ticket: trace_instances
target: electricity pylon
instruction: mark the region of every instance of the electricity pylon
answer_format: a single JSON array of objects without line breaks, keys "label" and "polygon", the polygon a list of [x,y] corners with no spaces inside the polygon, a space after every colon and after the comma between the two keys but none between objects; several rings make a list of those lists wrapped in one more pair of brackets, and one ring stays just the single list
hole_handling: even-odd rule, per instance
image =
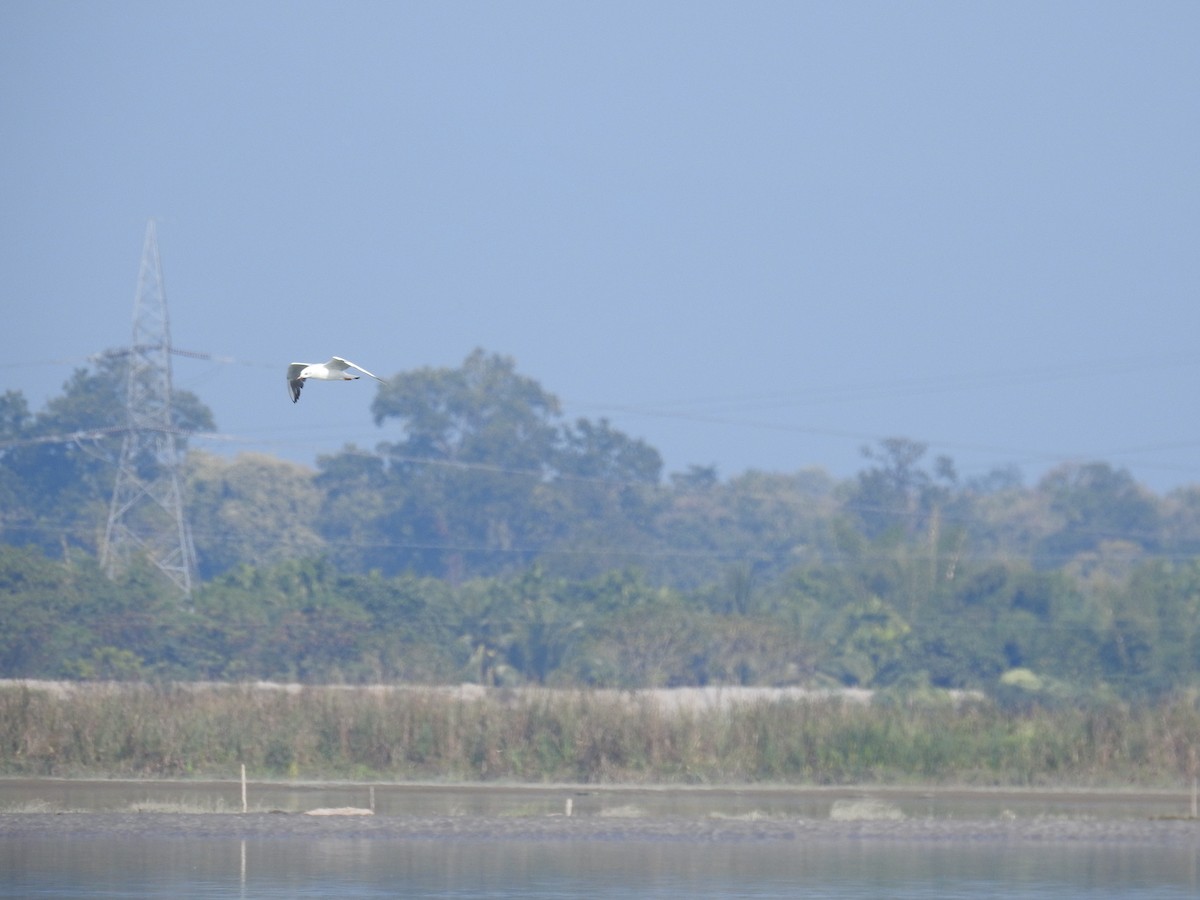
[{"label": "electricity pylon", "polygon": [[125,408],[125,431],[100,560],[111,577],[141,553],[189,598],[196,565],[195,551],[187,524],[181,488],[183,457],[176,439],[179,431],[172,419],[171,392],[171,343],[167,306],[154,220],[150,220],[146,231],[133,316],[132,343],[127,353]]}]

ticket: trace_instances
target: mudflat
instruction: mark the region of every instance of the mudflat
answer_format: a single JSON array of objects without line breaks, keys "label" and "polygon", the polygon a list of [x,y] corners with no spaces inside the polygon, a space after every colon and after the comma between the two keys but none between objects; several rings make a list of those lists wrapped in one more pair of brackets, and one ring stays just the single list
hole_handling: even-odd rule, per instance
[{"label": "mudflat", "polygon": [[[1190,792],[1014,789],[845,787],[827,788],[745,786],[716,788],[475,785],[252,784],[250,794],[261,803],[279,803],[284,810],[251,804],[249,813],[187,806],[231,791],[225,782],[96,782],[19,780],[0,783],[0,834],[0,839],[37,836],[49,838],[338,838],[362,840],[819,842],[823,841],[1008,842],[1073,842],[1172,845],[1200,848],[1200,819],[1190,817]],[[71,806],[68,799],[108,799],[95,794],[66,794],[93,789],[116,793],[134,805],[92,809]],[[137,797],[173,797],[185,790],[180,806],[138,804]],[[320,806],[330,806],[328,815],[305,815]],[[58,794],[56,802],[28,802],[30,796],[51,798]],[[367,796],[378,812],[361,809]]]},{"label": "mudflat", "polygon": [[906,818],[885,820],[620,818],[548,816],[536,817],[442,816],[311,816],[277,813],[17,813],[0,813],[0,840],[12,836],[139,838],[310,838],[508,841],[785,841],[1050,842],[1106,842],[1190,845],[1200,848],[1200,822],[1184,819],[1114,819],[1032,818],[955,820]]}]

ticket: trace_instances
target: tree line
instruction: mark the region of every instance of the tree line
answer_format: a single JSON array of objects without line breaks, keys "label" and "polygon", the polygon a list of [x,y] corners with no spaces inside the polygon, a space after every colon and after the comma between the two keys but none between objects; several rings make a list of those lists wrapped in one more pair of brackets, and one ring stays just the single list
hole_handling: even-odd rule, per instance
[{"label": "tree line", "polygon": [[[666,475],[659,452],[604,420],[566,420],[556,398],[504,356],[476,350],[455,368],[424,368],[397,374],[379,388],[371,411],[384,439],[372,450],[349,445],[308,468],[256,453],[226,459],[190,448],[185,469],[188,517],[199,564],[199,585],[185,603],[145,564],[108,579],[97,564],[120,445],[125,371],[116,354],[73,372],[60,394],[35,413],[18,391],[0,396],[0,675],[49,677],[451,682],[627,687],[730,684],[824,684],[910,691],[943,688],[980,690],[1017,703],[1169,694],[1195,686],[1200,665],[1200,486],[1158,496],[1106,462],[1062,464],[1030,486],[1011,468],[964,481],[948,457],[929,458],[926,445],[899,437],[865,449],[863,470],[839,480],[816,468],[784,473],[749,471],[726,479],[705,465]],[[214,429],[212,413],[189,392],[176,392],[173,413],[181,432]]]}]

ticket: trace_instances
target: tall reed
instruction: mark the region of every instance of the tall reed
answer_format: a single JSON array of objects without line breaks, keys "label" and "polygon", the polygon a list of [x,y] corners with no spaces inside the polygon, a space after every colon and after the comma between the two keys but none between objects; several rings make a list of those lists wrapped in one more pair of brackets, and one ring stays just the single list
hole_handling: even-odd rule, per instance
[{"label": "tall reed", "polygon": [[992,704],[873,705],[837,700],[763,700],[722,707],[677,708],[664,706],[651,695],[537,691],[464,694],[434,688],[382,690],[314,687],[288,691],[241,686],[82,686],[58,692],[28,686],[0,687],[0,772],[5,775],[228,776],[243,762],[254,777],[353,778],[407,780],[614,783],[937,783],[1023,785],[1176,785],[1199,774],[1200,712],[1194,699],[1180,699],[1147,708],[1118,704],[1096,708],[1006,711]]}]

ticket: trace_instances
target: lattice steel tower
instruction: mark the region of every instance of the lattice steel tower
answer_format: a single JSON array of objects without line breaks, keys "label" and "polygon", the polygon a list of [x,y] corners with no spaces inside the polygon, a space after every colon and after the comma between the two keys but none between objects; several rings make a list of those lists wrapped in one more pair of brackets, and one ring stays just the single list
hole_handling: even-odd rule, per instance
[{"label": "lattice steel tower", "polygon": [[133,316],[132,345],[128,348],[125,405],[126,426],[100,560],[110,576],[129,564],[132,558],[141,553],[177,586],[186,598],[190,596],[196,565],[195,551],[187,524],[181,488],[183,459],[177,439],[179,431],[172,418],[171,345],[167,305],[154,221],[150,220],[146,231]]}]

